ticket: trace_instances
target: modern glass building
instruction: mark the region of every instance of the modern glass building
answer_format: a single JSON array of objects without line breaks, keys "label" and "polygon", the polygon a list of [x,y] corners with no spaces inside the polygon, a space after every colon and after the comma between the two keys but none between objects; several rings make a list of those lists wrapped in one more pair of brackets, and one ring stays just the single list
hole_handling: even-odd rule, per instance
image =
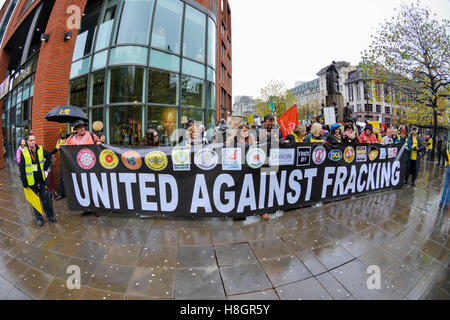
[{"label": "modern glass building", "polygon": [[90,127],[96,121],[102,121],[108,144],[138,145],[148,127],[158,129],[163,145],[171,145],[171,134],[191,118],[211,129],[219,119],[227,117],[231,112],[231,12],[227,0],[84,0],[72,1],[70,8],[64,1],[46,0],[23,1],[7,0],[0,11],[0,34],[1,38],[0,59],[0,92],[2,116],[2,132],[8,152],[12,157],[17,146],[17,139],[25,134],[26,130],[40,133],[41,144],[51,146],[57,138],[58,126],[44,121],[43,116],[53,107],[60,104],[71,104],[83,108],[89,116]]}]

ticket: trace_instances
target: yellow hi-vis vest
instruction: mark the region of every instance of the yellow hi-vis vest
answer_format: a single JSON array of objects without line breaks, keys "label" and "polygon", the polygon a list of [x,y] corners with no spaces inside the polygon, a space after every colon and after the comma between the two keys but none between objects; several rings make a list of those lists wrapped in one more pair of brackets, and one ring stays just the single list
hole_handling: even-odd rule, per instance
[{"label": "yellow hi-vis vest", "polygon": [[291,133],[291,135],[293,135],[295,139],[295,142],[300,142],[300,143],[304,141],[304,138],[302,139],[299,138],[294,132],[293,130]]},{"label": "yellow hi-vis vest", "polygon": [[449,145],[447,142],[446,155],[446,159],[445,164],[446,168],[448,166],[450,166],[450,154],[449,149]]},{"label": "yellow hi-vis vest", "polygon": [[[24,158],[25,162],[25,171],[28,185],[31,186],[35,185],[35,181],[33,173],[33,168],[32,159],[29,151],[27,147],[22,150],[22,154]],[[42,147],[37,149],[37,153],[40,170],[42,174],[43,180],[44,182],[45,180],[44,165],[44,158],[43,149]]]}]

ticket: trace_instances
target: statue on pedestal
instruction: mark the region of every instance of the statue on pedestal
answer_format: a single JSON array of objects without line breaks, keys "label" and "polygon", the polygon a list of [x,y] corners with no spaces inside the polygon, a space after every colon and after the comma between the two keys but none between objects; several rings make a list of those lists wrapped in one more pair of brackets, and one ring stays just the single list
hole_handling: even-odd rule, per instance
[{"label": "statue on pedestal", "polygon": [[342,95],[339,91],[339,74],[336,67],[336,63],[334,60],[331,65],[327,68],[326,73],[326,80],[327,94],[330,95]]}]

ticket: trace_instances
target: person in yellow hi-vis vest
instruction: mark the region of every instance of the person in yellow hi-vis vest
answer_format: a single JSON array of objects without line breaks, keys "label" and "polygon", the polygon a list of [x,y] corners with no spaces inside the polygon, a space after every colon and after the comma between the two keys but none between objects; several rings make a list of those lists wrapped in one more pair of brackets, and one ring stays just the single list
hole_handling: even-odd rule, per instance
[{"label": "person in yellow hi-vis vest", "polygon": [[444,188],[443,192],[439,206],[440,208],[444,207],[444,210],[448,210],[448,208],[450,200],[450,156],[449,143],[447,143],[445,157],[445,163],[446,171]]},{"label": "person in yellow hi-vis vest", "polygon": [[[43,206],[43,209],[47,217],[50,222],[56,222],[56,220],[50,200],[46,191],[46,179],[45,172],[48,168],[50,166],[52,154],[56,153],[58,149],[55,149],[51,152],[44,150],[43,147],[36,145],[35,135],[30,133],[26,138],[27,145],[22,152],[19,168],[22,182],[24,188],[30,188],[40,199]],[[37,225],[42,226],[43,224],[43,217],[37,210],[33,208],[37,221]]]},{"label": "person in yellow hi-vis vest", "polygon": [[428,156],[427,157],[427,161],[431,161],[431,157],[433,150],[433,138],[430,134],[430,137],[428,141],[427,148],[427,152]]}]

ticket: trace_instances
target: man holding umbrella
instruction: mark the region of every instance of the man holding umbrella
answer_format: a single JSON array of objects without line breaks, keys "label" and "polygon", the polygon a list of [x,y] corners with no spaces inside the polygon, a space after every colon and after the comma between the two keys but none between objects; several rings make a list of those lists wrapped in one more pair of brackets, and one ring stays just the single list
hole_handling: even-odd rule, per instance
[{"label": "man holding umbrella", "polygon": [[[43,147],[36,145],[36,142],[34,134],[30,133],[26,138],[27,145],[22,152],[19,168],[22,182],[24,188],[29,188],[38,195],[42,204],[47,217],[50,222],[56,222],[56,218],[54,216],[53,209],[46,191],[46,181],[45,172],[50,165],[51,159],[51,155],[57,152],[57,148],[51,152],[44,150]],[[35,215],[37,219],[37,224],[42,227],[43,224],[42,215],[34,208]]]}]

